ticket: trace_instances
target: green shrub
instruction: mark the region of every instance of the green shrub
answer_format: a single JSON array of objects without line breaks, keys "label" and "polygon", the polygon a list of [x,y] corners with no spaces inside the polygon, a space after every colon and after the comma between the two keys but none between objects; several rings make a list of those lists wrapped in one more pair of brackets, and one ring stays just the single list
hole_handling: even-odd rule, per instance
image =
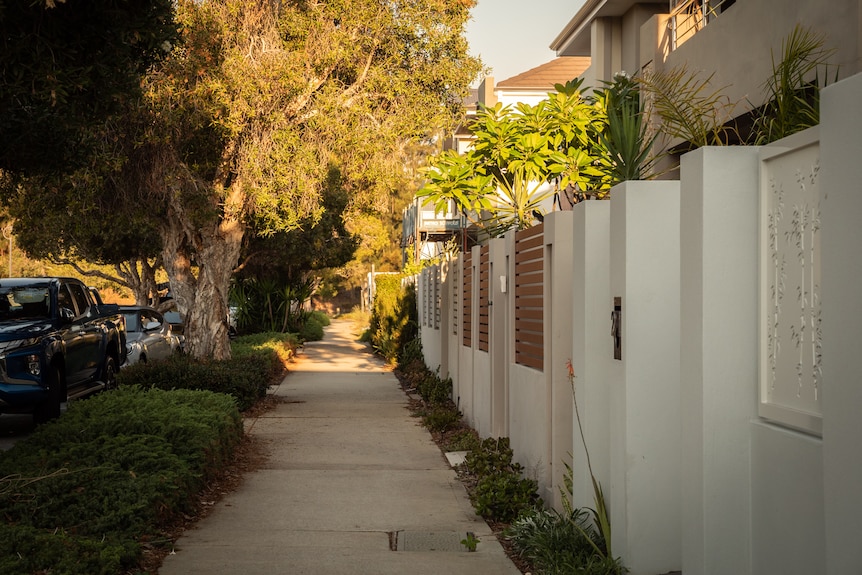
[{"label": "green shrub", "polygon": [[522,477],[523,469],[521,465],[512,461],[513,453],[507,437],[488,438],[478,443],[477,447],[470,451],[465,458],[464,469],[478,479],[470,494],[471,500],[477,512],[488,519],[504,522],[510,522],[523,512],[533,507],[541,506],[542,502],[537,493],[538,486],[535,480]]},{"label": "green shrub", "polygon": [[433,404],[443,404],[450,402],[452,393],[452,381],[450,377],[442,381],[437,374],[428,371],[425,378],[418,384],[417,390],[422,398],[427,402]]},{"label": "green shrub", "polygon": [[315,319],[320,325],[325,327],[330,325],[331,321],[329,317],[325,312],[318,310],[312,310],[311,313],[311,317]]},{"label": "green shrub", "polygon": [[519,514],[542,503],[536,492],[538,487],[536,480],[521,477],[514,473],[500,473],[480,477],[470,496],[477,513],[488,519],[504,522],[509,522],[517,518]]},{"label": "green shrub", "polygon": [[459,426],[461,421],[462,415],[459,411],[445,406],[435,405],[423,416],[423,425],[432,432],[444,432],[448,430]]},{"label": "green shrub", "polygon": [[398,357],[398,368],[405,368],[417,361],[421,361],[424,367],[424,357],[421,340],[418,338],[414,338],[408,342],[401,351]]},{"label": "green shrub", "polygon": [[304,341],[319,341],[323,339],[324,331],[323,326],[315,316],[309,316],[303,323],[299,332],[299,337]]},{"label": "green shrub", "polygon": [[0,524],[0,573],[7,575],[31,575],[35,573],[61,573],[71,575],[115,575],[124,571],[123,567],[134,563],[138,555],[137,545],[131,542],[111,542],[103,539],[71,536],[62,530],[37,529],[27,525]]},{"label": "green shrub", "polygon": [[580,573],[584,575],[619,575],[626,571],[617,561],[611,560],[596,552],[596,547],[603,548],[604,544],[600,535],[590,521],[591,513],[586,510],[574,509],[571,514],[563,514],[552,510],[534,509],[523,514],[507,529],[505,534],[520,557],[526,560],[538,573],[550,575],[566,575],[572,573]]},{"label": "green shrub", "polygon": [[455,431],[444,440],[444,447],[445,451],[471,451],[479,448],[481,443],[475,430],[468,428],[463,428]]},{"label": "green shrub", "polygon": [[380,275],[376,279],[376,290],[369,330],[372,344],[376,351],[390,363],[396,362],[402,349],[418,336],[418,314],[415,287],[411,283],[402,288],[402,275]]},{"label": "green shrub", "polygon": [[231,395],[235,399],[240,410],[246,410],[266,394],[268,386],[278,380],[284,373],[287,363],[297,345],[295,336],[287,334],[266,333],[239,337],[232,344],[233,358],[225,361],[212,361],[196,360],[184,355],[175,355],[164,361],[136,364],[123,369],[118,375],[118,383],[122,386],[138,385],[146,388],[207,390]]},{"label": "green shrub", "polygon": [[273,350],[285,367],[295,354],[296,350],[301,344],[295,334],[276,332],[264,332],[237,337],[231,343],[232,358],[248,356],[266,350]]},{"label": "green shrub", "polygon": [[519,475],[523,472],[523,466],[513,461],[513,455],[508,436],[499,438],[486,438],[480,443],[479,448],[472,451],[465,457],[465,466],[468,472],[479,477],[504,473]]},{"label": "green shrub", "polygon": [[97,573],[116,574],[134,565],[140,553],[138,541],[158,534],[160,525],[194,509],[195,494],[222,468],[243,436],[242,420],[233,400],[225,395],[201,391],[167,391],[129,387],[71,404],[64,416],[43,426],[0,457],[0,504],[6,524],[0,531],[0,573],[58,572],[71,575]]}]

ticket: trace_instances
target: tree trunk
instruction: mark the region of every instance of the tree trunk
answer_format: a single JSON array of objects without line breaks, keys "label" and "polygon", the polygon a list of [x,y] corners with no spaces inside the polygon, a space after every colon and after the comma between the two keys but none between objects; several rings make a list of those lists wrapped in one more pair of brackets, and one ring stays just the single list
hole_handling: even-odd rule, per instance
[{"label": "tree trunk", "polygon": [[219,222],[195,228],[192,222],[183,218],[183,212],[170,208],[162,230],[164,266],[167,271],[178,310],[183,318],[185,327],[185,351],[193,357],[201,359],[229,359],[231,353],[228,332],[228,298],[231,275],[239,257],[244,228],[236,217],[225,217]]},{"label": "tree trunk", "polygon": [[152,264],[145,258],[142,259],[134,258],[120,264],[115,265],[115,269],[125,282],[126,287],[131,289],[135,299],[136,305],[143,306],[149,305],[154,306],[158,306],[158,294],[157,285],[155,279],[155,271],[159,263]]}]

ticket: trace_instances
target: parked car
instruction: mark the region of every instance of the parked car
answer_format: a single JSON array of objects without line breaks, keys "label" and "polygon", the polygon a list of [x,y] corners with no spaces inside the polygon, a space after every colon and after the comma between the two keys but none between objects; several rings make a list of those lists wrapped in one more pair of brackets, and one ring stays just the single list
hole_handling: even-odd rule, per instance
[{"label": "parked car", "polygon": [[165,317],[153,308],[142,306],[120,306],[120,312],[125,316],[127,360],[126,365],[153,360],[165,359],[180,349],[180,338],[172,332],[172,327]]},{"label": "parked car", "polygon": [[100,298],[79,280],[72,278],[53,277],[49,278],[0,278],[0,413],[32,413],[38,422],[59,416],[61,403],[116,386],[116,372],[126,360],[126,340],[125,321],[117,305],[102,303]]},{"label": "parked car", "polygon": [[184,351],[185,347],[185,337],[184,332],[185,326],[182,317],[178,311],[172,310],[164,312],[163,316],[167,322],[171,325],[172,333],[178,339],[179,345],[179,351]]}]

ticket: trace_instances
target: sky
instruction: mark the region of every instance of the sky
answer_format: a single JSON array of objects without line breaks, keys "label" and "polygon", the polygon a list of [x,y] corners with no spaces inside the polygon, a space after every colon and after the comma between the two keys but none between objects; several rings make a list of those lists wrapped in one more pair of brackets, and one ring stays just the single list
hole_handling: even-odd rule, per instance
[{"label": "sky", "polygon": [[583,4],[585,0],[480,0],[472,10],[472,18],[467,27],[467,37],[472,55],[480,57],[485,65],[492,68],[491,74],[497,82],[514,76],[551,60],[557,56],[548,47]]}]

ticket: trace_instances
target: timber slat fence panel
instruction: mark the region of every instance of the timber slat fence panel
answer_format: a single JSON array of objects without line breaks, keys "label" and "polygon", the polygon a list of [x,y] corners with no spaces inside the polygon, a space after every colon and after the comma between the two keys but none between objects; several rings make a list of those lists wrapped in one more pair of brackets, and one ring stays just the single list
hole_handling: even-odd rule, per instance
[{"label": "timber slat fence panel", "polygon": [[490,276],[490,266],[489,247],[487,244],[481,247],[479,262],[479,289],[478,332],[477,336],[478,340],[478,347],[480,351],[488,352],[489,348],[489,318]]},{"label": "timber slat fence panel", "polygon": [[544,226],[540,225],[529,229],[516,232],[515,239],[515,363],[543,371],[544,359]]},{"label": "timber slat fence panel", "polygon": [[472,315],[473,311],[472,306],[473,273],[472,262],[472,254],[469,250],[462,254],[462,275],[463,279],[462,290],[463,327],[462,332],[462,345],[466,347],[472,347]]}]

